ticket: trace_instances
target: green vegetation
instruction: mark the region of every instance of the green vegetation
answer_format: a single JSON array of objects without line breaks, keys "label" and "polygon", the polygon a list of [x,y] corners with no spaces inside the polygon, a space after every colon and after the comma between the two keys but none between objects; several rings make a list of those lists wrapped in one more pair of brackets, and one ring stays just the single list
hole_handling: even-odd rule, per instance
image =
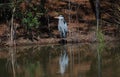
[{"label": "green vegetation", "polygon": [[103,35],[102,30],[98,29],[97,34],[97,38],[98,42],[102,43],[102,42],[106,41],[104,39],[104,33]]},{"label": "green vegetation", "polygon": [[[14,42],[16,35],[15,36],[16,32],[16,29],[19,28],[15,26],[17,25],[13,24],[17,22],[16,21],[20,23],[18,24],[22,24],[20,25],[25,27],[23,27],[26,33],[27,31],[29,36],[30,34],[31,36],[32,30],[38,29],[36,28],[40,28],[38,27],[41,26],[41,22],[39,21],[41,17],[42,16],[43,16],[45,11],[44,6],[41,6],[40,2],[39,4],[37,4],[33,3],[28,1],[29,2],[23,1],[25,0],[21,0],[17,1],[19,0],[15,0],[13,1],[9,1],[9,3],[5,2],[6,3],[1,3],[0,6],[1,10],[0,11],[1,13],[1,17],[5,22],[8,21],[7,24],[11,24],[9,25],[10,29],[10,43],[11,47],[14,43]],[[9,11],[6,10],[9,9]],[[2,7],[4,7],[3,9]],[[43,9],[44,11],[42,11]],[[5,17],[6,16],[8,17]]]}]

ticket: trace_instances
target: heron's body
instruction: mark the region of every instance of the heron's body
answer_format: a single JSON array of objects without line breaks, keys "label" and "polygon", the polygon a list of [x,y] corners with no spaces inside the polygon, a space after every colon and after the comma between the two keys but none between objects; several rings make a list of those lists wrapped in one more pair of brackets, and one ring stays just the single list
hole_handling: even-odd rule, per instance
[{"label": "heron's body", "polygon": [[67,28],[67,23],[65,21],[63,16],[58,16],[60,17],[56,17],[59,19],[58,24],[58,29],[60,32],[60,34],[62,38],[66,38],[67,36],[68,29]]}]

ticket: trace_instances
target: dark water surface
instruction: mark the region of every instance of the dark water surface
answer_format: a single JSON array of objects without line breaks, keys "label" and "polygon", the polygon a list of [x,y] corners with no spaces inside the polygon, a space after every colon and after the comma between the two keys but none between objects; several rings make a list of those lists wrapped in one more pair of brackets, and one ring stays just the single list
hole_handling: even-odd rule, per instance
[{"label": "dark water surface", "polygon": [[35,46],[25,46],[10,48],[8,47],[4,48],[0,48],[0,77],[120,77],[120,44],[118,43],[108,43],[104,45],[102,44],[98,44],[95,43],[91,44],[77,44],[61,45],[57,45]]}]

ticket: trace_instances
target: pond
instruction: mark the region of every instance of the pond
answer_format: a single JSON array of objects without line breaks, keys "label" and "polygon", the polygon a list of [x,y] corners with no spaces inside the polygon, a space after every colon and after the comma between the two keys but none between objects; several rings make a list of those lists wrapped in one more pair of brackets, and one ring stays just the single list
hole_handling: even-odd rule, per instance
[{"label": "pond", "polygon": [[83,43],[79,44],[75,44],[59,45],[44,45],[26,46],[22,46],[11,48],[13,47],[0,48],[0,77],[120,77],[120,43],[106,43],[103,45],[104,44],[88,43]]}]

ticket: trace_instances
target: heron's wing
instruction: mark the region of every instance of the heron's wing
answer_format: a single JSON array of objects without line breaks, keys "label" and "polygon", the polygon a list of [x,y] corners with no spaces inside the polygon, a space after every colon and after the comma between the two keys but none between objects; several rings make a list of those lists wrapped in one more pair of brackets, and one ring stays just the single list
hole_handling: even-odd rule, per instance
[{"label": "heron's wing", "polygon": [[64,28],[67,33],[68,30],[67,23],[65,21],[64,26]]}]

